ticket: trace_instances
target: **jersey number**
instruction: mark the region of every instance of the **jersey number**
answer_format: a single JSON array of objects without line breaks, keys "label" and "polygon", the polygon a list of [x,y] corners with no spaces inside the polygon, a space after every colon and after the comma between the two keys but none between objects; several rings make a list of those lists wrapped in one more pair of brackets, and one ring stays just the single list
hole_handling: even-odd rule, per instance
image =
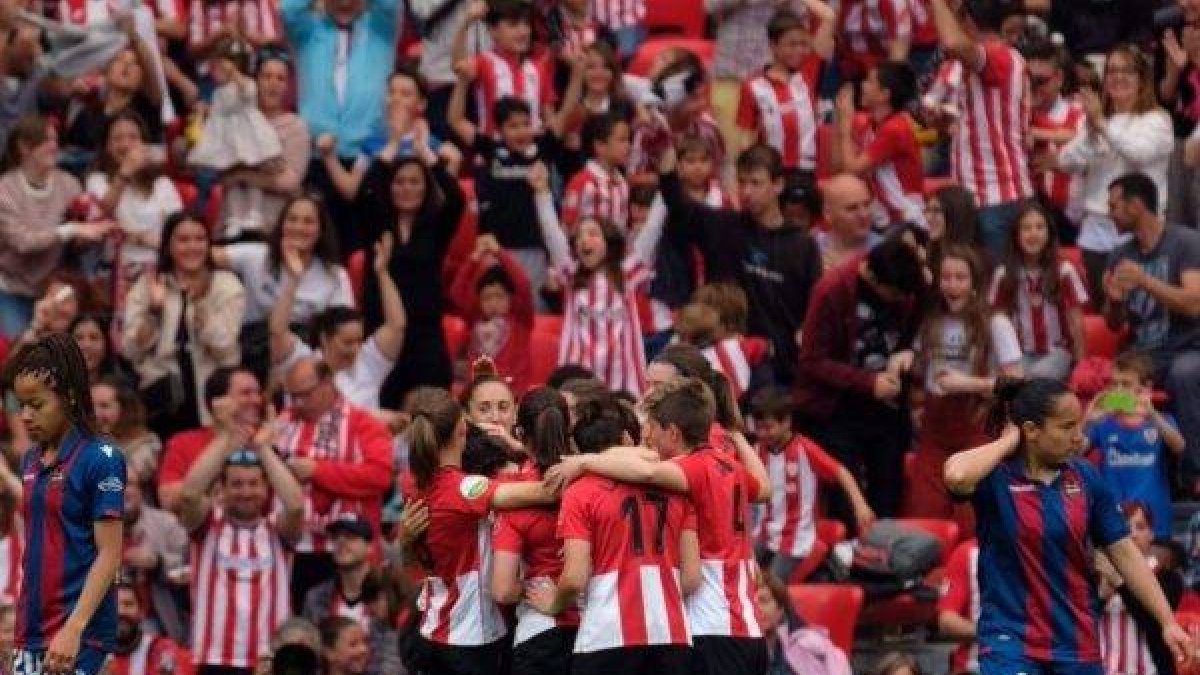
[{"label": "jersey number", "polygon": [[655,513],[653,546],[655,554],[660,555],[664,554],[664,534],[666,523],[668,507],[668,501],[666,495],[652,491],[647,491],[637,496],[631,495],[625,498],[622,503],[622,515],[628,518],[630,523],[630,543],[634,553],[639,556],[645,554],[645,545],[643,521],[643,509],[647,506],[653,507]]}]

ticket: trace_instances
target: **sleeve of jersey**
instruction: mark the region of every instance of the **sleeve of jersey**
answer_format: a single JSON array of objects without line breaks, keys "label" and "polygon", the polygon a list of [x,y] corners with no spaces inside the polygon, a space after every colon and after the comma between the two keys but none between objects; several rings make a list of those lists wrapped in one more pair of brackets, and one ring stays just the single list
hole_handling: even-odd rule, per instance
[{"label": "sleeve of jersey", "polygon": [[520,555],[522,551],[522,543],[523,539],[516,521],[519,516],[514,512],[502,512],[498,514],[492,535],[492,544],[494,550]]},{"label": "sleeve of jersey", "polygon": [[1070,261],[1064,261],[1060,270],[1060,294],[1067,307],[1078,307],[1086,305],[1089,300],[1089,295],[1078,271]]},{"label": "sleeve of jersey", "polygon": [[1077,461],[1076,465],[1084,481],[1089,500],[1089,532],[1094,543],[1099,546],[1106,547],[1130,535],[1128,524],[1108,483],[1102,478],[1094,467],[1084,461]]},{"label": "sleeve of jersey", "polygon": [[120,450],[108,444],[102,444],[93,447],[85,478],[87,484],[93,491],[91,518],[95,520],[120,519],[124,513],[124,494],[126,471],[124,456]]},{"label": "sleeve of jersey", "polygon": [[490,480],[486,477],[477,475],[464,475],[457,486],[456,491],[460,508],[465,512],[483,518],[491,509],[492,500],[499,483]]},{"label": "sleeve of jersey", "polygon": [[937,608],[939,612],[947,611],[962,614],[968,606],[970,587],[969,570],[967,565],[969,549],[973,544],[969,542],[964,542],[955,549],[947,565],[943,594],[939,599]]},{"label": "sleeve of jersey", "polygon": [[865,153],[873,166],[877,166],[891,160],[900,153],[902,144],[897,136],[903,131],[894,123],[898,121],[903,121],[899,118],[893,118],[881,126],[873,139],[866,147]]},{"label": "sleeve of jersey", "polygon": [[704,495],[700,493],[701,487],[705,484],[704,475],[705,469],[701,458],[694,454],[689,454],[676,457],[671,460],[677,464],[683,472],[688,485],[686,494],[694,501],[704,499]]},{"label": "sleeve of jersey", "polygon": [[979,74],[984,84],[993,87],[1001,86],[1007,82],[1015,65],[1012,53],[1006,45],[998,41],[989,41],[978,46],[983,56],[983,60]]},{"label": "sleeve of jersey", "polygon": [[577,483],[569,487],[565,492],[561,502],[557,526],[557,536],[562,540],[573,539],[591,542],[593,538],[591,515],[589,505],[593,497],[586,485]]},{"label": "sleeve of jersey", "polygon": [[803,444],[803,449],[807,457],[810,466],[816,475],[825,482],[831,482],[836,480],[842,466],[840,462],[831,456],[815,443],[806,439]]}]

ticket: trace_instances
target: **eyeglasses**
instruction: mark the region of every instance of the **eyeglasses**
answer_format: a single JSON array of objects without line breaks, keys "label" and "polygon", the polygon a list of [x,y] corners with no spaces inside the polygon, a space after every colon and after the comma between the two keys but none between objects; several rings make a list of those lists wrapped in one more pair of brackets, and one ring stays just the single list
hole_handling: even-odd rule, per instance
[{"label": "eyeglasses", "polygon": [[244,467],[252,467],[261,465],[261,461],[259,455],[255,450],[244,448],[235,451],[226,459],[226,465]]}]

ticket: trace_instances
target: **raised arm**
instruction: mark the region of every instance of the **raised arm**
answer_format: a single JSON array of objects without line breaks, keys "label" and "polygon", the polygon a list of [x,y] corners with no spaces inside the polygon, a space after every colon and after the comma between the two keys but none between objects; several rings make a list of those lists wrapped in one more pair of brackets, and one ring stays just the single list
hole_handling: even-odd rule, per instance
[{"label": "raised arm", "polygon": [[837,27],[837,14],[829,4],[820,0],[804,0],[804,5],[816,23],[816,29],[812,38],[812,48],[814,53],[824,60],[832,58],[835,48],[835,34]]},{"label": "raised arm", "polygon": [[[179,516],[181,524],[191,533],[206,522],[211,509],[209,493],[213,483],[222,471],[224,463],[230,454],[241,446],[245,437],[236,438],[230,428],[218,422],[217,433],[192,466],[185,479],[179,502]],[[222,401],[222,408],[232,408],[232,402],[227,399],[218,399],[214,404],[214,418],[218,415],[217,404]],[[222,409],[221,414],[226,415],[232,414]]]},{"label": "raised arm", "polygon": [[268,414],[255,437],[254,442],[268,482],[276,497],[280,500],[282,511],[277,524],[277,530],[281,538],[289,542],[298,541],[303,534],[305,514],[305,501],[303,488],[274,449],[274,439],[277,427],[273,409],[269,409]]},{"label": "raised arm", "polygon": [[384,322],[374,333],[376,344],[382,355],[390,361],[395,361],[399,356],[403,347],[407,321],[407,317],[401,294],[389,270],[389,263],[391,259],[394,237],[391,231],[386,231],[375,245],[374,258],[374,270],[378,282],[384,318]]},{"label": "raised arm", "polygon": [[965,65],[973,70],[978,70],[983,64],[978,51],[978,42],[965,32],[954,9],[950,7],[950,0],[931,0],[931,7],[939,39],[943,47],[949,55],[962,61]]},{"label": "raised arm", "polygon": [[630,246],[630,254],[638,260],[648,266],[654,266],[658,245],[663,235],[667,219],[667,209],[661,195],[656,195],[652,203],[645,222],[633,239]]},{"label": "raised arm", "polygon": [[948,490],[953,494],[967,496],[973,493],[978,485],[1002,462],[1018,448],[1020,441],[1020,431],[1016,426],[1009,424],[998,439],[972,449],[953,454],[946,462],[943,471],[943,479]]},{"label": "raised arm", "polygon": [[476,135],[476,125],[467,119],[466,111],[468,95],[470,86],[477,74],[474,64],[464,58],[453,65],[456,78],[449,103],[447,114],[450,127],[463,144],[464,148],[469,148],[475,144]]},{"label": "raised arm", "polygon": [[291,246],[283,248],[284,278],[278,300],[269,313],[268,322],[269,340],[268,344],[270,365],[276,366],[287,361],[295,349],[298,340],[291,330],[290,324],[299,283],[304,273],[303,264]]},{"label": "raised arm", "polygon": [[134,51],[143,74],[141,92],[153,106],[157,107],[161,106],[165,93],[160,85],[163,81],[158,65],[159,61],[154,51],[155,46],[148,44],[137,31],[134,14],[130,13],[118,20],[120,26],[125,33]]},{"label": "raised arm", "polygon": [[548,170],[540,163],[530,171],[530,182],[534,190],[538,221],[552,266],[559,268],[569,267],[573,261],[569,243],[560,223],[549,186]]}]

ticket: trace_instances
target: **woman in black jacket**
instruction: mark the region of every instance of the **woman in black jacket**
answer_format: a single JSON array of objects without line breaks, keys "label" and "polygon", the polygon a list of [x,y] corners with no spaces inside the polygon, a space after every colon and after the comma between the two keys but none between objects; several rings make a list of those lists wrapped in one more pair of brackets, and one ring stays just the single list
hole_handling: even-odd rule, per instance
[{"label": "woman in black jacket", "polygon": [[[377,241],[387,227],[394,233],[395,241],[389,269],[400,290],[408,316],[403,351],[381,391],[380,405],[388,409],[399,409],[406,393],[419,386],[449,387],[454,373],[442,331],[444,304],[442,280],[443,262],[463,214],[465,199],[457,180],[449,174],[435,154],[426,147],[419,148],[416,155],[395,159],[386,152],[377,157],[367,172],[359,195],[372,215],[368,226],[377,230],[367,233],[367,241]],[[373,274],[366,279],[363,304],[369,333],[382,323],[382,311],[378,286]]]}]

